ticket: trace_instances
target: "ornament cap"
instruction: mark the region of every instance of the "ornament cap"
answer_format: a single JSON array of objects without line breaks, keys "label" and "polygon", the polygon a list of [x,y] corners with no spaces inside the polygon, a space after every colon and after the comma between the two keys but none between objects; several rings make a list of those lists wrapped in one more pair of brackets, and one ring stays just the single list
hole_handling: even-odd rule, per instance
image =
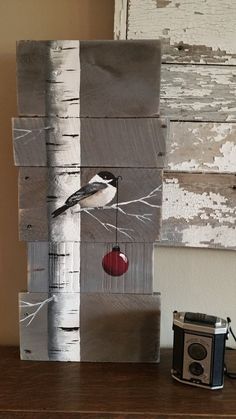
[{"label": "ornament cap", "polygon": [[115,245],[112,247],[112,251],[116,251],[120,252],[120,248],[119,245]]}]

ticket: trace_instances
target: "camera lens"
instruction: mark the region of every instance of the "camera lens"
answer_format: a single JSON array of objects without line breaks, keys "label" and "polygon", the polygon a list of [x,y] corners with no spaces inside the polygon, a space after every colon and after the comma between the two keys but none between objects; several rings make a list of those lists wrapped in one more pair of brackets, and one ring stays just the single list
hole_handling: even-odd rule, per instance
[{"label": "camera lens", "polygon": [[197,362],[194,362],[189,365],[189,370],[191,373],[192,374],[196,376],[199,376],[203,374],[204,370],[201,364]]},{"label": "camera lens", "polygon": [[190,357],[196,360],[202,360],[207,357],[207,352],[206,348],[202,345],[198,343],[192,343],[188,348],[188,353]]}]

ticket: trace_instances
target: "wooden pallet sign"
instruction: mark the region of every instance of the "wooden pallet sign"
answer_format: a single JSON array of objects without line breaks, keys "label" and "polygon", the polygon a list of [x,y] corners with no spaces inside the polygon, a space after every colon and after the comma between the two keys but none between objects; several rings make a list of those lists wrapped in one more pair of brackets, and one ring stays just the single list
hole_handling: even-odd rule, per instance
[{"label": "wooden pallet sign", "polygon": [[18,106],[20,117],[13,119],[13,140],[15,164],[19,167],[19,237],[28,243],[28,292],[20,294],[20,319],[21,359],[71,361],[159,362],[160,317],[160,294],[153,294],[153,243],[160,238],[162,198],[162,172],[166,152],[167,120],[159,117],[160,65],[160,43],[156,41],[117,42],[113,41],[20,41],[17,48]]},{"label": "wooden pallet sign", "polygon": [[[162,43],[162,63],[160,105],[160,116],[169,118],[170,122],[166,153],[165,178],[163,192],[163,227],[161,244],[172,246],[206,247],[211,248],[235,249],[235,195],[236,147],[235,125],[236,119],[235,97],[236,89],[236,49],[232,34],[235,33],[236,5],[229,0],[222,2],[211,0],[200,0],[191,2],[174,0],[163,1],[143,0],[115,0],[115,38],[125,40],[160,39]],[[220,200],[219,209],[212,198],[215,193],[217,197],[216,202]],[[201,172],[210,175],[200,176]],[[190,209],[194,215],[189,217]],[[187,177],[186,172],[192,174]],[[225,213],[231,214],[228,218]],[[207,202],[204,198],[206,192]],[[175,199],[180,200],[176,204]],[[221,176],[227,174],[232,176]]]}]

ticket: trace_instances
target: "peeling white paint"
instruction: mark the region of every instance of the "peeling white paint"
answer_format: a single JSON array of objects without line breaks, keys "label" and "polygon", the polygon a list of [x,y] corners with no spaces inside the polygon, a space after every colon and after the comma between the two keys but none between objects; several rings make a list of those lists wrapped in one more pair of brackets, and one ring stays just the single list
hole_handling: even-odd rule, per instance
[{"label": "peeling white paint", "polygon": [[167,156],[167,168],[176,171],[188,171],[215,172],[232,173],[236,172],[236,124],[230,123],[215,123],[193,122],[170,122],[169,141]]},{"label": "peeling white paint", "polygon": [[[236,64],[235,24],[236,16],[236,2],[229,0],[224,0],[224,2],[213,0],[197,0],[190,2],[186,0],[177,1],[173,0],[167,3],[160,3],[160,7],[157,7],[159,1],[153,0],[129,0],[128,35],[128,39],[163,39],[170,47],[163,59],[173,58],[177,61],[183,62],[184,57],[186,62],[196,62],[204,63],[213,61],[225,64]],[[193,55],[188,54],[189,46],[197,47]],[[185,51],[178,51],[178,45],[186,44]],[[185,56],[181,58],[181,52],[185,52]]]},{"label": "peeling white paint", "polygon": [[202,194],[190,191],[180,186],[177,178],[169,179],[163,183],[163,205],[162,214],[163,222],[172,218],[176,219],[183,219],[188,222],[200,217],[205,220],[216,220],[222,217],[222,222],[235,225],[235,208],[229,208],[227,198],[218,193],[210,192],[203,192]]},{"label": "peeling white paint", "polygon": [[208,248],[210,244],[212,247],[217,246],[228,248],[228,247],[232,248],[236,248],[236,230],[226,225],[222,226],[217,226],[213,227],[210,223],[203,226],[190,225],[187,229],[182,230],[182,238],[183,244],[188,245],[195,247],[206,247]]},{"label": "peeling white paint", "polygon": [[220,151],[222,154],[222,156],[218,156],[214,157],[214,163],[212,164],[208,163],[207,165],[212,168],[217,167],[217,169],[221,172],[227,171],[232,172],[236,172],[236,142],[234,143],[227,141],[229,142],[224,143],[220,149]]}]

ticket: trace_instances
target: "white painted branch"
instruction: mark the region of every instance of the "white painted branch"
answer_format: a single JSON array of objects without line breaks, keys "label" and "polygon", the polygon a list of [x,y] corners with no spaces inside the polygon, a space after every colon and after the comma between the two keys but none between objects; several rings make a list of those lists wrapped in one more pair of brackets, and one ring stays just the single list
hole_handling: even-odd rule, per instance
[{"label": "white painted branch", "polygon": [[20,308],[28,308],[37,307],[37,309],[32,313],[25,313],[25,317],[21,319],[20,318],[20,322],[28,321],[26,326],[29,326],[35,318],[40,310],[44,307],[45,304],[47,304],[52,301],[56,301],[56,297],[54,294],[52,297],[48,298],[43,301],[36,303],[32,303],[22,300],[20,300]]}]

